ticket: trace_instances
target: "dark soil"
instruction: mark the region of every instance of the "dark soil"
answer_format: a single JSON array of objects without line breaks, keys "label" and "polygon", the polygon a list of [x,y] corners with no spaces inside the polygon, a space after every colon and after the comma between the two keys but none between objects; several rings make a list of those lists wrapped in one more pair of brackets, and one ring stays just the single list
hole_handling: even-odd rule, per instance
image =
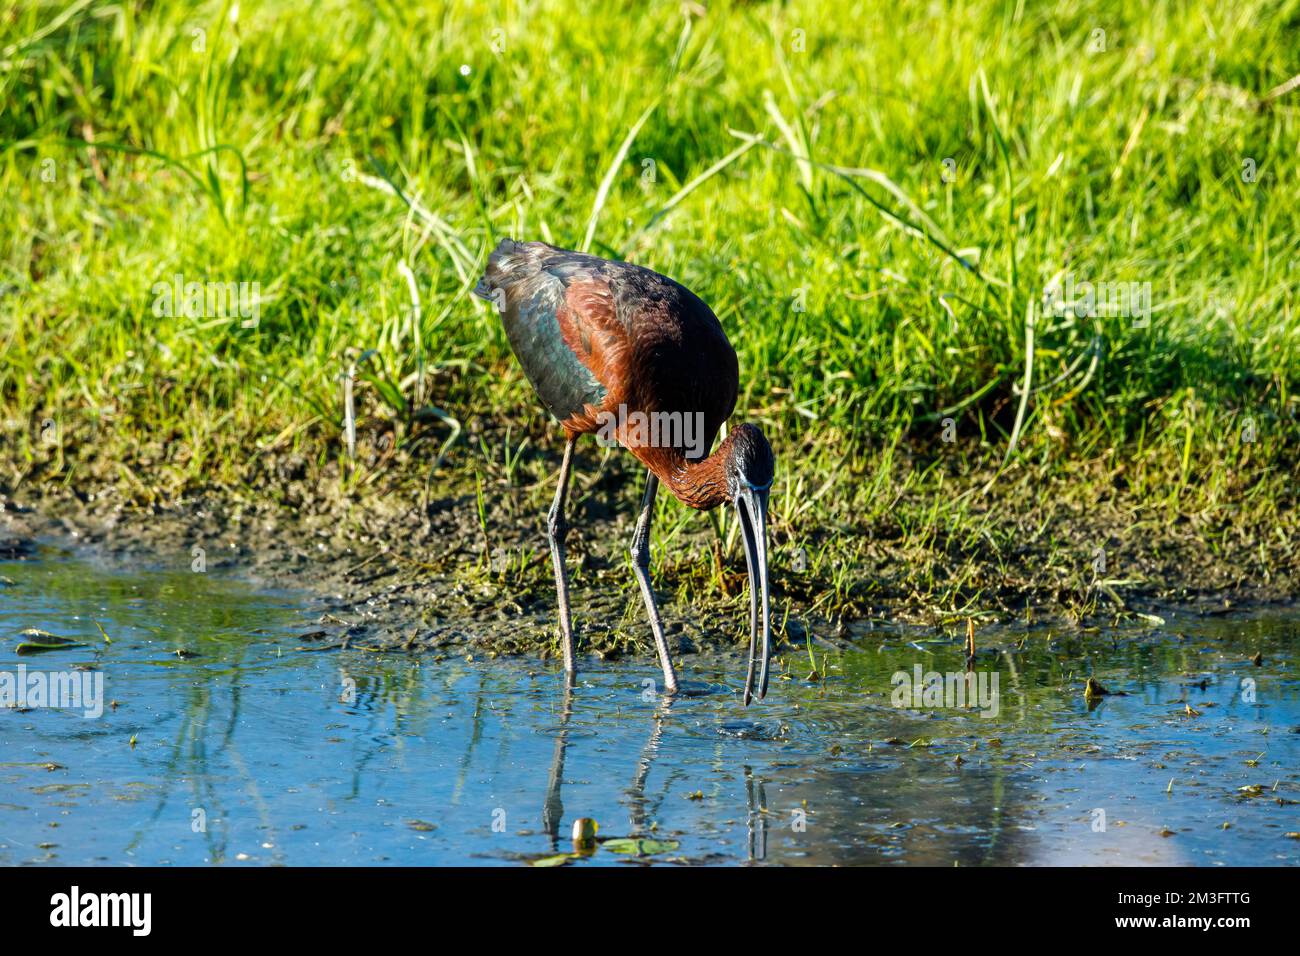
[{"label": "dark soil", "polygon": [[[88,547],[115,559],[192,569],[201,553],[206,570],[231,569],[259,584],[311,592],[319,599],[325,645],[453,653],[558,655],[553,582],[543,528],[550,483],[521,488],[498,482],[484,489],[486,526],[480,522],[476,487],[450,471],[425,502],[424,469],[401,461],[344,491],[333,463],[315,471],[297,456],[259,455],[256,472],[242,489],[217,488],[168,503],[137,493],[109,469],[85,470],[79,483],[26,481],[0,492],[0,559],[31,559],[37,540]],[[1166,607],[1207,614],[1290,601],[1300,575],[1290,527],[1269,535],[1248,525],[1212,528],[1185,517],[1137,522],[1135,504],[1095,479],[1047,482],[1027,476],[1004,481],[979,507],[994,512],[993,534],[931,535],[923,543],[901,530],[892,510],[851,534],[861,547],[836,582],[773,563],[773,628],[779,646],[803,654],[806,643],[838,647],[852,625],[924,625],[962,639],[966,620],[1071,628],[1159,614]],[[605,658],[654,653],[644,612],[625,558],[641,477],[618,460],[598,469],[589,451],[580,453],[568,545],[579,652]],[[748,603],[743,556],[723,554],[707,521],[653,570],[674,653],[733,653],[747,641]],[[777,523],[772,528],[774,542],[818,543],[818,528],[795,533]],[[1094,554],[1103,546],[1110,566],[1098,573]],[[987,476],[971,474],[964,483],[976,488]]]}]

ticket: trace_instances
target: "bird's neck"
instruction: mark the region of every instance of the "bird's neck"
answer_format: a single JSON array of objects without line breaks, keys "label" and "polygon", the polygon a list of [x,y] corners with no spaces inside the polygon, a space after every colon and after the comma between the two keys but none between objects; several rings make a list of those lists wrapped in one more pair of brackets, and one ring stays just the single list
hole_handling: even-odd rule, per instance
[{"label": "bird's neck", "polygon": [[635,453],[681,503],[698,510],[708,510],[729,500],[724,468],[729,452],[729,446],[725,440],[713,454],[701,460],[688,460],[679,449],[633,449]]}]

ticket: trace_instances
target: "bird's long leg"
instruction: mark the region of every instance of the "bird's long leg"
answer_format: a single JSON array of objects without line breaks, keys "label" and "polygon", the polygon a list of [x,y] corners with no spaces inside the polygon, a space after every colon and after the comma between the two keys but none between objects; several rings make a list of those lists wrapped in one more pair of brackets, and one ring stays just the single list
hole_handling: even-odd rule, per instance
[{"label": "bird's long leg", "polygon": [[649,574],[650,544],[650,533],[655,501],[659,480],[654,474],[650,473],[630,548],[634,573],[645,601],[646,607],[663,672],[666,693],[676,693],[677,683]]},{"label": "bird's long leg", "polygon": [[569,438],[564,451],[556,493],[548,517],[548,537],[556,579],[557,603],[561,629],[564,666],[567,674],[576,673],[576,659],[571,620],[564,543],[568,528],[565,510],[573,454],[576,438]]}]

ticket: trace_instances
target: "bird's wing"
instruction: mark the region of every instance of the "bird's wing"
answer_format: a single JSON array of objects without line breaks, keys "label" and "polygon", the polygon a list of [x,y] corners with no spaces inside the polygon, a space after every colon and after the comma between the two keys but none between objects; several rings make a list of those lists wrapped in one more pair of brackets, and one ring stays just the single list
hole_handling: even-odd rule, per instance
[{"label": "bird's wing", "polygon": [[582,419],[585,427],[618,386],[615,368],[627,345],[626,327],[618,316],[608,276],[603,273],[604,260],[560,250],[540,242],[520,243],[505,239],[496,247],[474,294],[496,304],[513,351],[538,395],[554,417],[567,424]]},{"label": "bird's wing", "polygon": [[718,320],[705,303],[679,283],[643,267],[556,248],[544,243],[503,240],[493,252],[475,294],[497,304],[511,346],[543,403],[572,434],[597,431],[599,411],[617,413],[621,404],[632,410],[702,415],[702,433],[708,445],[734,408],[738,389],[737,358]]}]

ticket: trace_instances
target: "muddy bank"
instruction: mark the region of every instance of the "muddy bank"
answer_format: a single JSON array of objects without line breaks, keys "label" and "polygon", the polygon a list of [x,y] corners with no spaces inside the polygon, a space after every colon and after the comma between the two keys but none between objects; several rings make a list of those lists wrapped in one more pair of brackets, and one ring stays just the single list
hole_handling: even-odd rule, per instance
[{"label": "muddy bank", "polygon": [[[141,506],[123,501],[111,486],[90,494],[50,493],[33,500],[0,496],[0,558],[35,559],[42,544],[87,551],[114,562],[188,569],[197,574],[226,569],[267,588],[283,587],[314,594],[320,606],[319,629],[303,637],[316,648],[346,647],[463,654],[559,656],[552,580],[544,536],[532,542],[534,554],[519,560],[527,545],[485,544],[473,500],[431,500],[423,517],[419,497],[367,495],[357,502],[335,495],[308,508],[250,501],[234,493],[197,497],[167,505]],[[628,654],[653,653],[638,593],[612,553],[589,551],[589,534],[575,528],[570,534],[570,565],[574,569],[575,622],[581,653],[609,660]],[[670,592],[661,595],[670,645],[677,654],[727,652],[747,638],[743,564],[732,572],[734,596],[695,607],[676,607]],[[596,529],[622,540],[631,533],[626,521]],[[540,514],[531,529],[522,521],[514,538],[542,534]]]},{"label": "muddy bank", "polygon": [[[542,524],[553,486],[545,476],[530,483],[478,482],[451,468],[426,487],[427,464],[397,458],[342,481],[333,462],[319,469],[288,453],[261,456],[256,474],[241,488],[215,488],[168,502],[106,469],[86,469],[80,482],[26,481],[0,491],[0,555],[30,557],[38,539],[94,549],[113,559],[205,571],[226,567],[265,585],[316,593],[322,614],[312,644],[449,653],[558,656],[553,582]],[[825,514],[788,522],[775,498],[772,524],[774,632],[783,648],[803,654],[808,634],[816,644],[836,646],[862,626],[924,625],[960,637],[969,615],[981,623],[1066,628],[1158,618],[1163,607],[1208,615],[1290,601],[1300,578],[1291,510],[1273,513],[1257,527],[1243,515],[1227,525],[1185,516],[1153,517],[1105,480],[1085,477],[1036,484],[1026,475],[972,506],[986,510],[980,534],[908,533],[899,514],[925,507],[923,490],[857,527]],[[625,554],[641,480],[619,460],[580,453],[568,551],[580,652],[606,659],[654,652]],[[708,521],[696,518],[678,528],[653,569],[670,641],[676,654],[735,653],[747,639],[746,575],[740,549],[725,553]],[[819,547],[839,548],[839,556],[816,574],[801,566],[804,554]],[[546,475],[547,451],[535,450],[536,474]],[[964,483],[975,488],[986,476],[972,473]],[[657,535],[668,524],[661,504]]]}]

